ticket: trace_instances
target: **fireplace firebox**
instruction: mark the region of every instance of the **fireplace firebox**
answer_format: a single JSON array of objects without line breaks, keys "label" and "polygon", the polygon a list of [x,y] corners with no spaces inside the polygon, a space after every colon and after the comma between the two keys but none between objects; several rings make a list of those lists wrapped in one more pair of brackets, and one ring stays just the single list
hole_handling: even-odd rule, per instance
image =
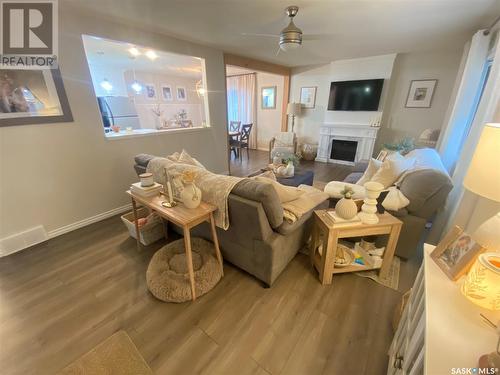
[{"label": "fireplace firebox", "polygon": [[344,161],[349,162],[353,162],[355,161],[358,143],[357,141],[343,140],[336,139],[332,139],[330,159]]}]

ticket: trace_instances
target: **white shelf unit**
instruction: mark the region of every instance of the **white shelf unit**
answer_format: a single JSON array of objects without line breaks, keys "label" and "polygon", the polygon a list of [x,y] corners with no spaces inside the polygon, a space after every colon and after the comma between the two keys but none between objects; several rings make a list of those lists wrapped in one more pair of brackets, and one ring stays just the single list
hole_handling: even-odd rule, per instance
[{"label": "white shelf unit", "polygon": [[500,319],[500,312],[494,312],[480,308],[465,298],[460,291],[461,281],[452,283],[429,256],[434,247],[426,244],[424,248],[424,261],[417,275],[412,291],[389,350],[388,375],[412,375],[425,374],[432,375],[453,373],[453,369],[471,369],[476,367],[480,356],[495,350],[498,338],[494,329],[487,325],[480,316],[480,312],[496,324]]}]

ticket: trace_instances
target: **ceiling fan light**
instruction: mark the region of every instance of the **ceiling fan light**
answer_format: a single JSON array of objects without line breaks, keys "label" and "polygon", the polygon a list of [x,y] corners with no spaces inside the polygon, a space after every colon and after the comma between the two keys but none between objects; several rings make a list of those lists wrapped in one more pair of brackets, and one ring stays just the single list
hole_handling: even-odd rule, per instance
[{"label": "ceiling fan light", "polygon": [[288,51],[293,49],[297,49],[302,44],[295,42],[283,42],[285,43],[280,43],[280,48],[284,51]]}]

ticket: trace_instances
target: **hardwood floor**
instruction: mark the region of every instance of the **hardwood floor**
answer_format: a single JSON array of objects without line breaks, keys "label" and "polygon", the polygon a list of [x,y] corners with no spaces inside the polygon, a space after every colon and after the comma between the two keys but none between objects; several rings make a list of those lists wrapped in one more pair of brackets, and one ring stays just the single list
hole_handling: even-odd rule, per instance
[{"label": "hardwood floor", "polygon": [[[341,181],[352,171],[352,167],[340,164],[330,164],[318,162],[301,160],[300,163],[300,168],[311,170],[315,172],[314,182],[315,186],[322,187],[328,182],[334,180]],[[230,166],[231,175],[242,177],[247,176],[258,171],[269,164],[269,156],[268,152],[259,150],[249,150],[249,157],[247,160],[246,151],[243,152],[243,156],[241,161],[233,156],[234,154],[231,155]]]},{"label": "hardwood floor", "polygon": [[[53,374],[120,329],[127,332],[145,359],[157,374],[384,374],[388,363],[386,354],[392,335],[390,325],[394,307],[402,294],[352,274],[334,277],[332,286],[321,286],[306,257],[298,254],[272,288],[264,289],[257,280],[225,262],[225,276],[213,290],[193,303],[174,304],[159,302],[148,292],[145,281],[145,272],[151,256],[163,243],[151,246],[140,253],[118,217],[113,217],[15,254],[0,259],[0,303],[1,309],[0,332],[0,366],[2,374]],[[408,290],[415,276],[418,262],[402,263],[400,287],[402,291]]]},{"label": "hardwood floor", "polygon": [[[150,259],[164,241],[137,252],[136,245],[117,216],[56,238],[45,243],[0,259],[0,369],[2,374],[54,374],[120,329],[126,331],[156,374],[381,374],[386,372],[388,347],[392,338],[391,321],[394,309],[401,296],[412,285],[420,259],[401,263],[400,291],[395,291],[353,274],[336,275],[331,286],[322,286],[305,255],[298,254],[271,288],[265,290],[260,282],[232,265],[225,263],[225,276],[213,290],[192,303],[174,304],[157,301],[147,290],[145,272]],[[304,167],[313,168],[319,181],[326,181],[349,171],[344,168],[332,168],[320,163],[303,163]],[[255,171],[267,153],[255,151],[255,158],[239,166],[242,175]]]}]

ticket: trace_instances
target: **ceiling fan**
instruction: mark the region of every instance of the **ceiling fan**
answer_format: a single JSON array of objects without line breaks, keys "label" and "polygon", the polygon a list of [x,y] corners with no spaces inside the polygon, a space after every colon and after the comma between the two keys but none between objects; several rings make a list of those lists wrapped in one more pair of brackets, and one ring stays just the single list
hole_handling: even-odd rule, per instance
[{"label": "ceiling fan", "polygon": [[242,35],[248,36],[267,37],[279,38],[279,48],[276,54],[278,54],[280,50],[287,51],[294,49],[296,49],[301,46],[303,40],[316,40],[325,39],[331,37],[331,35],[325,34],[318,35],[308,34],[304,35],[301,29],[296,26],[293,21],[294,17],[297,15],[299,8],[298,6],[289,6],[285,9],[285,13],[290,19],[289,24],[281,31],[279,35],[267,34],[243,33]]}]

